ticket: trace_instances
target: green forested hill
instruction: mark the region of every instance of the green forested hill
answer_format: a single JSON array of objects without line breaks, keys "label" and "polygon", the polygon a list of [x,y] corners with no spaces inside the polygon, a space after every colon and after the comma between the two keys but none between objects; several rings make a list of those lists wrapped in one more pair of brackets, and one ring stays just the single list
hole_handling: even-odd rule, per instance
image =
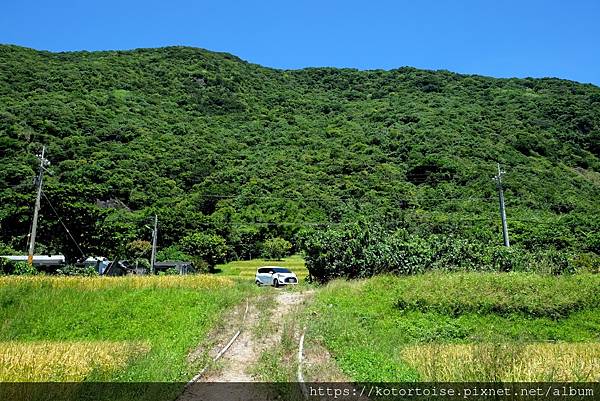
[{"label": "green forested hill", "polygon": [[50,206],[50,201],[87,254],[113,255],[129,241],[149,238],[149,216],[159,214],[160,247],[176,244],[183,236],[196,231],[215,233],[227,239],[231,256],[246,257],[257,251],[263,239],[278,236],[294,241],[298,231],[358,221],[383,223],[416,235],[451,235],[492,244],[502,243],[494,177],[497,161],[506,169],[504,182],[511,241],[517,247],[600,253],[600,87],[556,79],[498,79],[403,67],[392,71],[315,68],[289,71],[275,70],[247,63],[231,55],[184,47],[100,52],[49,53],[13,46],[0,46],[0,243],[24,252],[31,220],[34,197],[35,153],[46,144],[53,174],[46,177],[38,239],[41,250],[78,255]]}]

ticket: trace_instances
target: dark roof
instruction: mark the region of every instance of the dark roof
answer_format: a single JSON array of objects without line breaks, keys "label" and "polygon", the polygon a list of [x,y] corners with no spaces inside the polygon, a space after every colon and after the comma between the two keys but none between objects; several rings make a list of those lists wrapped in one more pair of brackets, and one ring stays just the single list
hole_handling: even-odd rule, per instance
[{"label": "dark roof", "polygon": [[192,263],[193,262],[185,261],[165,261],[161,262],[155,262],[154,265],[156,267],[171,267],[180,266],[191,265]]}]

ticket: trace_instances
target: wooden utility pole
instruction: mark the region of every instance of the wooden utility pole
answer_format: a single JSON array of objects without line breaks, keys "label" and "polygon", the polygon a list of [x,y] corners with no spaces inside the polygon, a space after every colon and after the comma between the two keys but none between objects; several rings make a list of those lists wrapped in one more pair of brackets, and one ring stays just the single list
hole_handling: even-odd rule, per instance
[{"label": "wooden utility pole", "polygon": [[497,166],[498,170],[498,174],[494,178],[494,182],[495,180],[499,193],[499,204],[500,212],[502,223],[503,236],[504,246],[510,247],[505,210],[504,197],[501,178],[505,171],[501,170],[499,162]]},{"label": "wooden utility pole", "polygon": [[40,164],[37,177],[36,179],[37,191],[32,227],[29,241],[28,262],[29,266],[33,264],[33,258],[35,247],[35,243],[37,227],[41,199],[43,178],[43,174],[45,166],[49,165],[49,161],[45,157],[45,146],[44,146],[41,153],[38,157],[40,160]]},{"label": "wooden utility pole", "polygon": [[152,242],[151,263],[151,268],[150,270],[151,274],[154,274],[155,260],[156,255],[157,235],[157,215],[155,215],[154,223],[154,227],[152,232],[153,236]]}]

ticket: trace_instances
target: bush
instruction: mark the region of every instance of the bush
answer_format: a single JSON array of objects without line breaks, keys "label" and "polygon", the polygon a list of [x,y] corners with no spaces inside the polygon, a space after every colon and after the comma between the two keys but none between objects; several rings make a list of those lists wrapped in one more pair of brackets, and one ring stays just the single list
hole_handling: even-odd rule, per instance
[{"label": "bush", "polygon": [[576,255],[571,261],[576,271],[586,272],[590,273],[599,274],[600,272],[600,258],[597,254],[590,252]]},{"label": "bush", "polygon": [[278,238],[272,238],[265,241],[263,247],[263,257],[270,259],[280,260],[282,257],[287,256],[292,248],[292,244],[288,241],[282,238],[276,237]]},{"label": "bush", "polygon": [[522,256],[522,251],[514,247],[510,248],[502,246],[496,246],[491,249],[491,266],[493,270],[501,272],[518,271],[526,271],[527,267]]},{"label": "bush", "polygon": [[178,270],[175,268],[168,268],[170,269],[166,269],[164,272],[160,272],[159,275],[159,276],[168,275],[178,275],[180,274]]},{"label": "bush", "polygon": [[60,268],[55,272],[59,275],[72,276],[96,276],[99,274],[94,267],[83,267],[71,265],[67,265]]},{"label": "bush", "polygon": [[188,261],[192,260],[192,256],[187,254],[174,245],[164,248],[157,252],[156,257],[156,261],[174,261],[178,260],[183,261]]},{"label": "bush", "polygon": [[431,249],[431,268],[448,271],[470,271],[487,270],[491,269],[488,253],[483,243],[451,235],[452,236],[432,235],[428,241],[428,245]]},{"label": "bush", "polygon": [[365,259],[367,266],[372,266],[368,275],[385,273],[389,272],[397,274],[412,274],[425,271],[431,263],[432,256],[431,247],[422,238],[414,236],[407,240],[402,234],[398,233],[390,235],[386,235],[380,232],[376,233],[372,232],[370,239],[371,243],[366,250],[366,257]]},{"label": "bush", "polygon": [[197,272],[206,273],[210,272],[211,268],[206,261],[199,257],[192,257],[192,263],[194,268]]},{"label": "bush", "polygon": [[137,258],[132,261],[131,265],[136,267],[137,268],[142,268],[147,270],[148,271],[150,270],[151,264],[149,260],[144,258]]},{"label": "bush", "polygon": [[10,270],[9,262],[8,260],[4,258],[0,258],[0,275],[8,274],[10,273],[9,268]]},{"label": "bush", "polygon": [[13,268],[12,273],[15,275],[34,275],[38,274],[38,273],[37,269],[32,265],[28,265],[30,264],[26,262],[16,262],[13,264]]},{"label": "bush", "polygon": [[310,277],[320,282],[324,282],[337,277],[358,278],[388,272],[399,274],[411,274],[425,270],[431,258],[431,252],[426,243],[416,236],[407,241],[403,238],[403,233],[391,234],[386,232],[378,226],[371,226],[364,229],[357,225],[346,228],[338,228],[304,234],[300,239],[300,247],[305,255],[306,264]]},{"label": "bush", "polygon": [[[460,271],[536,272],[557,275],[577,272],[577,265],[566,253],[552,249],[541,251],[530,251],[517,247],[495,246],[455,236],[444,236],[435,234],[425,237],[407,235],[404,231],[390,232],[377,225],[370,225],[366,227],[356,226],[341,228],[332,228],[322,231],[306,232],[300,236],[299,245],[305,256],[306,264],[312,279],[323,282],[339,277],[353,278],[368,277],[382,273],[405,274],[413,274],[431,270]],[[580,265],[585,262],[578,260]]]},{"label": "bush", "polygon": [[126,246],[126,254],[128,259],[149,258],[151,253],[152,248],[152,244],[148,241],[142,240],[136,240],[129,242]]},{"label": "bush", "polygon": [[572,274],[576,272],[576,268],[567,254],[553,249],[549,249],[539,253],[539,265],[540,272],[556,275],[565,274]]}]

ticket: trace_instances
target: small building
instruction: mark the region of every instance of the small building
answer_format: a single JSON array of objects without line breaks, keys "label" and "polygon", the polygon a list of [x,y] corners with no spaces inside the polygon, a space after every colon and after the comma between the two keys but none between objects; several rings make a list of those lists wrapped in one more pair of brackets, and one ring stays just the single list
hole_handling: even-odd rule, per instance
[{"label": "small building", "polygon": [[114,276],[137,275],[145,275],[149,272],[145,267],[141,267],[133,265],[131,265],[129,261],[125,260],[117,260],[110,262],[101,275],[110,276]]},{"label": "small building", "polygon": [[84,267],[90,267],[94,268],[99,275],[102,275],[111,262],[105,257],[88,257],[83,263]]},{"label": "small building", "polygon": [[174,269],[177,270],[178,274],[183,275],[196,272],[193,267],[192,262],[182,261],[165,261],[163,262],[154,262],[154,269],[156,274],[163,272],[165,272],[170,269]]}]

